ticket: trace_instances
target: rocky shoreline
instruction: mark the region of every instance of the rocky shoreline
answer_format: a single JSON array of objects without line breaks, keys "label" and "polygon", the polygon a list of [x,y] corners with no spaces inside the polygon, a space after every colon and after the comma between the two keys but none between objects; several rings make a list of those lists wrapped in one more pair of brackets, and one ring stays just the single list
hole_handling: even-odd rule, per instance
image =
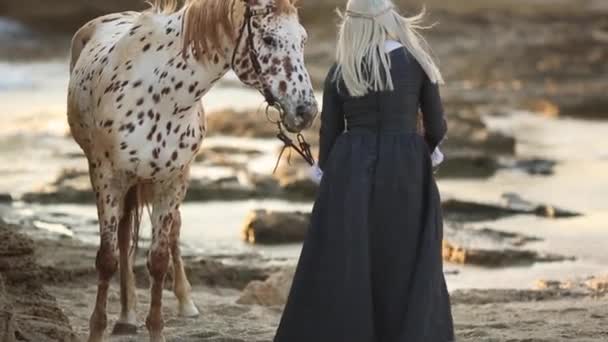
[{"label": "rocky shoreline", "polygon": [[[89,312],[95,296],[94,247],[71,240],[33,240],[19,233],[19,227],[0,223],[0,276],[3,280],[0,287],[0,337],[2,342],[24,341],[33,342],[76,342],[85,339]],[[543,340],[560,341],[579,333],[588,341],[603,341],[608,335],[608,330],[602,322],[608,315],[608,277],[592,277],[568,282],[539,281],[536,290],[478,290],[454,291],[452,297],[458,340],[475,342],[504,340],[517,341]],[[293,277],[293,268],[264,267],[262,262],[242,263],[238,266],[219,260],[189,259],[187,271],[194,286],[194,300],[202,310],[201,317],[194,319],[179,319],[175,317],[175,301],[168,286],[165,295],[168,341],[190,342],[199,341],[271,341]],[[145,269],[142,255],[136,268],[139,305],[139,318],[142,323],[148,299]],[[119,308],[118,287],[116,283],[110,294],[109,312],[111,323]],[[111,338],[112,342],[146,341],[143,323],[139,328],[139,337]],[[242,256],[252,261],[257,256]]]}]

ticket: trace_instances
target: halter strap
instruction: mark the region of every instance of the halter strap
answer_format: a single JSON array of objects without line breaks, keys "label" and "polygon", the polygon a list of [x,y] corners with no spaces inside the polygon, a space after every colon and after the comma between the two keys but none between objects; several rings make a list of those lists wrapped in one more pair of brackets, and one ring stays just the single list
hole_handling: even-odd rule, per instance
[{"label": "halter strap", "polygon": [[[252,25],[252,20],[254,17],[265,16],[272,13],[275,9],[272,7],[268,7],[264,9],[259,9],[253,10],[250,4],[245,0],[239,0],[244,2],[245,8],[245,12],[243,22],[238,34],[236,45],[234,49],[231,61],[231,66],[233,70],[236,70],[236,58],[245,35],[245,31],[249,31],[245,42],[250,61],[258,79],[263,89],[262,94],[269,105],[274,107],[276,104],[276,100],[269,87],[267,86],[262,78],[262,70],[258,53],[255,47]],[[234,6],[238,0],[234,0],[232,12],[234,13]]]}]

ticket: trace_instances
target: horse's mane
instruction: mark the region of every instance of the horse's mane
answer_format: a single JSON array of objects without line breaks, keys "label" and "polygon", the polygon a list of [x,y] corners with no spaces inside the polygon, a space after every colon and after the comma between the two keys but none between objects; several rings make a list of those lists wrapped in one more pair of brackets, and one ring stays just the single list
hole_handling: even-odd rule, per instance
[{"label": "horse's mane", "polygon": [[[226,36],[230,39],[235,39],[235,29],[232,17],[238,18],[244,14],[244,4],[242,0],[161,0],[151,0],[150,3],[153,11],[167,13],[175,12],[179,7],[179,2],[183,2],[183,8],[185,9],[183,21],[183,49],[184,53],[192,52],[197,57],[202,59],[202,61],[207,62],[217,53],[223,55],[222,41]],[[297,10],[294,4],[297,0],[274,0],[276,8],[277,14],[295,14]],[[235,13],[231,13],[234,9]]]}]

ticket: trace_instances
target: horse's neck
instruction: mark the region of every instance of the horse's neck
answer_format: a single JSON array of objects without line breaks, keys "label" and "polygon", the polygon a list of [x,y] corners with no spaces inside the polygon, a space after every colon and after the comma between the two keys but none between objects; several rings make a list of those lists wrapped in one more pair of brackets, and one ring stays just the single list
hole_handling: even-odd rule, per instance
[{"label": "horse's neck", "polygon": [[230,68],[231,61],[226,57],[232,53],[234,43],[229,41],[225,41],[226,47],[226,54],[218,56],[209,62],[205,63],[197,59],[190,53],[183,54],[183,27],[182,23],[184,15],[184,9],[177,12],[169,14],[157,14],[157,24],[162,26],[159,32],[169,37],[169,42],[165,45],[171,45],[168,50],[166,55],[168,59],[164,66],[153,71],[162,79],[174,77],[173,74],[179,74],[181,78],[174,82],[184,82],[183,91],[190,93],[192,88],[189,86],[197,85],[194,89],[195,101],[199,101],[206,92],[220,79],[227,73]]}]

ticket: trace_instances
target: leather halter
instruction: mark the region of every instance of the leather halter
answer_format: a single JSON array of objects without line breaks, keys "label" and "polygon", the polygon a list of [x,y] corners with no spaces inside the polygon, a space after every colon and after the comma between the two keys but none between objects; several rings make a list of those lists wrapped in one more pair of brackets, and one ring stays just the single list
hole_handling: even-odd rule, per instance
[{"label": "leather halter", "polygon": [[[255,47],[254,36],[252,26],[252,21],[254,17],[266,16],[274,12],[276,8],[272,7],[268,7],[264,9],[253,10],[247,0],[239,0],[244,2],[245,7],[245,11],[243,23],[239,31],[231,62],[232,69],[236,71],[236,59],[239,48],[241,45],[246,32],[247,30],[246,46],[250,61],[263,90],[261,92],[269,106],[277,106],[277,101],[270,89],[263,80],[261,66],[258,53]],[[238,0],[234,0],[233,5],[233,14],[234,12],[234,6]]]},{"label": "leather halter", "polygon": [[[232,56],[231,65],[232,69],[236,72],[236,58],[244,37],[246,30],[247,32],[246,46],[250,61],[258,79],[262,87],[262,93],[268,105],[267,110],[268,117],[268,107],[275,107],[283,118],[283,111],[270,89],[263,80],[261,66],[258,53],[255,46],[252,24],[253,17],[262,17],[272,13],[276,10],[273,6],[263,9],[253,10],[246,0],[234,0],[233,5],[232,13],[234,13],[234,7],[237,1],[243,1],[245,5],[245,11],[243,23],[240,29],[235,48]],[[297,145],[283,130],[281,121],[277,121],[278,131],[277,138],[282,141],[284,145],[280,153],[273,174],[277,169],[280,161],[284,152],[288,149],[293,149],[311,166],[315,164],[315,161],[311,151],[311,146],[307,143],[302,134],[297,134]]]}]

